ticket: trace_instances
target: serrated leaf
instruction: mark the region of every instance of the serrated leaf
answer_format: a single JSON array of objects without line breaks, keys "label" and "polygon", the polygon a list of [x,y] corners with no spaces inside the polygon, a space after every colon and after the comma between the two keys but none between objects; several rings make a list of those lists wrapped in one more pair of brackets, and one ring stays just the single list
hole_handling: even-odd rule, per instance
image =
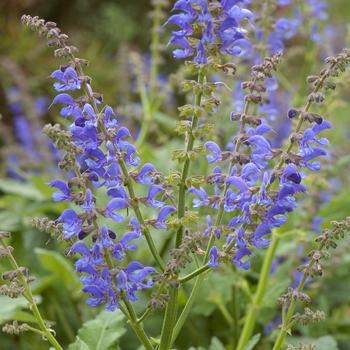
[{"label": "serrated leaf", "polygon": [[218,338],[214,336],[211,340],[211,342],[208,350],[226,350],[225,346],[224,346]]},{"label": "serrated leaf", "polygon": [[261,335],[259,332],[258,334],[257,334],[252,337],[244,348],[243,350],[252,350],[257,343],[259,342]]},{"label": "serrated leaf", "polygon": [[117,344],[118,340],[126,331],[124,327],[124,316],[119,309],[113,312],[102,311],[94,320],[91,320],[83,324],[82,328],[78,332],[79,339],[81,339],[90,349],[99,350],[107,350],[108,348]]},{"label": "serrated leaf", "polygon": [[69,345],[68,350],[90,350],[90,347],[83,341],[77,336],[76,338],[77,338],[75,342]]}]

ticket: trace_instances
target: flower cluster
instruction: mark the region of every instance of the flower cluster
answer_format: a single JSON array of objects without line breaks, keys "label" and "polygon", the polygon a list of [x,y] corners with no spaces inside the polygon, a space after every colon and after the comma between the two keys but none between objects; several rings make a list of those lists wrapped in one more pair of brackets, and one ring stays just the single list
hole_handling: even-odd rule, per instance
[{"label": "flower cluster", "polygon": [[[144,283],[148,276],[156,271],[153,267],[144,267],[140,262],[134,261],[123,267],[114,267],[113,259],[120,260],[124,259],[127,251],[134,251],[138,246],[130,242],[142,238],[143,234],[147,235],[148,230],[147,225],[151,225],[157,229],[167,229],[166,220],[169,215],[175,212],[175,208],[155,199],[157,195],[165,190],[163,182],[153,183],[158,173],[151,163],[144,164],[139,171],[133,170],[129,172],[127,168],[141,165],[136,148],[128,140],[132,137],[127,127],[118,127],[112,107],[106,106],[103,113],[99,112],[96,105],[102,103],[102,95],[91,90],[90,78],[82,74],[81,60],[69,55],[74,49],[68,49],[65,43],[68,39],[52,22],[46,23],[36,18],[24,16],[23,21],[47,34],[50,38],[55,37],[54,43],[61,50],[65,51],[72,60],[54,72],[50,77],[59,80],[53,85],[59,93],[53,100],[51,106],[55,104],[64,104],[59,113],[64,117],[73,117],[75,121],[70,125],[69,132],[57,133],[56,126],[46,126],[45,132],[52,137],[57,148],[62,148],[66,151],[60,163],[61,167],[67,170],[74,169],[76,176],[69,179],[68,182],[58,179],[51,181],[50,186],[59,190],[52,194],[53,200],[73,202],[81,208],[80,213],[71,208],[65,210],[55,222],[60,229],[65,240],[74,242],[68,253],[79,253],[82,257],[75,262],[76,271],[91,275],[80,277],[84,287],[81,291],[89,293],[94,296],[86,301],[91,307],[107,302],[106,309],[112,311],[117,308],[121,297],[126,302],[138,300],[136,292],[142,289],[151,288],[153,284],[151,279]],[[138,208],[140,202],[159,211],[156,219],[140,222],[135,217],[131,217],[129,227],[134,228],[117,238],[117,234],[105,225],[100,228],[97,222],[99,215],[119,223],[125,220],[125,216],[120,212],[127,208],[134,208],[135,213],[139,213]],[[106,194],[111,198],[105,207],[97,207],[97,200],[87,184],[95,188],[105,188]],[[147,197],[135,197],[132,181],[140,185],[148,187]],[[72,91],[83,89],[86,95],[77,99],[63,91]],[[88,236],[92,237],[92,245],[81,241]],[[146,239],[151,240],[149,235]]]},{"label": "flower cluster", "polygon": [[[239,55],[244,53],[246,48],[250,48],[251,44],[245,37],[246,30],[239,26],[239,22],[244,19],[254,16],[248,9],[240,7],[237,4],[245,1],[241,0],[230,1],[228,0],[208,2],[205,0],[178,0],[175,4],[173,10],[183,11],[171,16],[165,24],[171,23],[179,26],[181,30],[172,32],[172,36],[168,44],[175,44],[181,46],[183,49],[176,49],[173,53],[175,58],[187,58],[197,53],[193,61],[199,64],[207,64],[207,52],[219,52],[222,54]],[[190,37],[199,31],[202,35],[200,40]]]}]

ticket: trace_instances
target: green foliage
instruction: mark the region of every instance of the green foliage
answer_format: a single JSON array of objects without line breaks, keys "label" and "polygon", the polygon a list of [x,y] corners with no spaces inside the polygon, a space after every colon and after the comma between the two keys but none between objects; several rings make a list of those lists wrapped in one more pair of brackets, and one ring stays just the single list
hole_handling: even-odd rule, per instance
[{"label": "green foliage", "polygon": [[78,335],[76,341],[67,348],[70,350],[82,350],[86,349],[97,350],[109,350],[114,349],[120,338],[125,332],[124,323],[124,315],[118,310],[112,313],[110,312],[103,311],[94,319],[83,324],[82,328],[78,330]]}]

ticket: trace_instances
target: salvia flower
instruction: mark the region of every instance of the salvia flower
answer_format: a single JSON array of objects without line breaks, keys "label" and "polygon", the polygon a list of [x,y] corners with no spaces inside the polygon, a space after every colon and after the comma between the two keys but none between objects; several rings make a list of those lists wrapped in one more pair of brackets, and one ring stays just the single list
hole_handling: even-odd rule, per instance
[{"label": "salvia flower", "polygon": [[158,216],[158,217],[154,225],[157,228],[161,228],[166,229],[167,227],[165,223],[164,222],[167,217],[172,214],[176,211],[176,208],[175,208],[171,206],[165,206],[159,211]]},{"label": "salvia flower", "polygon": [[210,257],[210,261],[209,259],[208,264],[210,267],[214,267],[218,268],[219,266],[219,259],[218,250],[216,246],[213,246],[210,251],[209,253]]},{"label": "salvia flower", "polygon": [[58,179],[59,180],[54,180],[50,182],[50,186],[53,187],[55,187],[61,191],[62,192],[56,192],[52,193],[52,197],[54,200],[55,201],[72,201],[73,199],[71,195],[71,192],[66,182]]},{"label": "salvia flower", "polygon": [[64,71],[58,70],[57,70],[52,73],[50,77],[56,79],[63,81],[61,82],[63,83],[58,83],[58,82],[54,84],[54,88],[59,92],[69,90],[73,91],[81,88],[81,82],[77,75],[75,70],[73,68],[69,67]]},{"label": "salvia flower", "polygon": [[188,193],[193,193],[199,197],[200,198],[194,198],[193,201],[193,207],[206,206],[208,206],[210,203],[208,196],[206,192],[203,188],[198,189],[192,186],[188,191]]},{"label": "salvia flower", "polygon": [[220,162],[222,159],[221,150],[219,146],[214,142],[213,141],[209,141],[204,144],[204,145],[207,150],[213,153],[213,155],[209,154],[206,157],[208,161],[209,165],[210,164],[217,162]]},{"label": "salvia flower", "polygon": [[234,258],[232,262],[238,269],[243,269],[248,270],[250,266],[250,262],[248,261],[242,262],[241,259],[246,256],[250,256],[252,254],[251,250],[245,247],[242,247],[237,250]]},{"label": "salvia flower", "polygon": [[[234,1],[223,1],[217,2],[217,6],[221,6],[221,11],[212,11],[206,0],[178,0],[175,4],[173,10],[180,10],[181,12],[170,17],[164,25],[172,23],[180,27],[180,30],[172,32],[172,36],[168,44],[176,44],[183,48],[173,51],[174,58],[184,58],[197,54],[193,61],[199,64],[206,64],[209,50],[216,46],[221,54],[239,55],[242,51],[241,45],[246,48],[250,47],[250,42],[244,37],[246,31],[238,25],[241,20],[254,17],[249,10],[242,8],[237,5],[242,0]],[[197,23],[201,29],[202,33],[201,37],[195,46],[191,45],[188,39],[194,32],[193,28]]]},{"label": "salvia flower", "polygon": [[155,208],[159,208],[163,206],[165,202],[161,202],[154,199],[155,196],[159,193],[165,190],[164,189],[162,186],[156,185],[152,185],[149,189],[147,198],[145,203],[147,206],[151,206]]},{"label": "salvia flower", "polygon": [[114,212],[114,211],[118,211],[125,208],[129,206],[128,202],[125,199],[121,198],[113,198],[109,203],[105,209],[104,214],[103,214],[105,217],[113,219],[115,221],[120,222],[124,220],[124,216],[120,214]]},{"label": "salvia flower", "polygon": [[63,223],[63,229],[62,233],[65,237],[66,239],[71,238],[79,233],[81,229],[82,221],[73,209],[66,209],[57,220],[58,223]]},{"label": "salvia flower", "polygon": [[145,163],[140,170],[138,175],[132,178],[136,181],[134,182],[136,182],[142,185],[149,184],[153,183],[152,182],[152,178],[150,175],[150,173],[154,172],[155,170],[154,166],[152,164],[148,163]]}]

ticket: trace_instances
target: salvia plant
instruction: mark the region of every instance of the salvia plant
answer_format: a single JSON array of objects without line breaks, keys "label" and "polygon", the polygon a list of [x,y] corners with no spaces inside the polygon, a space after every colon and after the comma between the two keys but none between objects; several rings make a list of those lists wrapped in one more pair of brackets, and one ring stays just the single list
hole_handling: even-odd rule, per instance
[{"label": "salvia plant", "polygon": [[[22,22],[47,40],[48,45],[63,62],[58,69],[48,74],[57,93],[49,108],[56,109],[70,126],[66,129],[59,123],[46,125],[43,131],[63,154],[57,166],[69,175],[46,181],[54,190],[52,197],[55,202],[68,202],[56,219],[34,218],[31,222],[35,228],[61,243],[62,251],[80,279],[82,294],[88,308],[105,309],[96,319],[109,319],[103,331],[97,323],[87,332],[81,331],[68,349],[93,349],[130,348],[119,339],[123,332],[113,321],[127,320],[129,337],[138,338],[140,347],[150,350],[178,349],[177,338],[182,329],[190,329],[188,322],[201,292],[207,288],[210,276],[220,276],[231,283],[231,289],[222,291],[211,301],[220,311],[227,324],[211,341],[210,349],[315,349],[313,344],[288,345],[286,338],[297,324],[305,325],[325,320],[325,312],[305,305],[312,301],[307,294],[308,285],[323,275],[323,262],[331,257],[328,248],[336,248],[336,241],[350,229],[350,217],[331,222],[331,228],[319,229],[322,218],[316,216],[308,223],[319,235],[307,253],[303,252],[300,266],[294,266],[295,275],[292,284],[273,300],[278,311],[269,321],[275,332],[264,336],[257,329],[257,322],[274,266],[284,259],[277,252],[279,242],[286,236],[299,235],[302,229],[288,225],[298,204],[308,211],[308,199],[318,206],[312,179],[322,176],[321,162],[329,162],[327,133],[332,133],[332,124],[321,115],[327,92],[334,90],[350,59],[350,50],[345,48],[339,53],[325,58],[324,68],[309,73],[296,98],[284,91],[292,88],[279,71],[290,40],[297,37],[308,39],[315,48],[322,43],[322,22],[327,18],[326,3],[316,0],[306,0],[300,7],[292,1],[264,1],[256,4],[243,0],[177,0],[170,15],[162,12],[169,7],[166,1],[154,1],[151,59],[131,58],[142,109],[142,120],[135,138],[112,107],[104,103],[102,93],[95,91],[90,77],[85,72],[90,62],[77,56],[78,49],[68,43],[70,39],[53,23],[28,15],[22,15]],[[186,67],[173,81],[180,81],[187,98],[185,104],[179,107],[175,132],[182,137],[183,148],[168,151],[173,165],[168,169],[160,169],[142,157],[145,144],[154,142],[150,135],[156,124],[155,116],[163,105],[173,99],[167,84],[159,74],[162,35],[169,27],[172,31],[167,48]],[[28,302],[37,322],[37,327],[15,321],[2,327],[10,335],[32,330],[55,349],[63,349],[56,337],[55,326],[44,320],[30,286],[34,280],[27,268],[18,266],[11,246],[6,243],[11,233],[4,231],[0,233],[0,255],[11,262],[13,269],[2,274],[1,293],[11,298],[24,297]],[[251,276],[256,282],[254,291],[241,281],[258,259],[262,262],[257,274]],[[162,321],[149,331],[147,325],[159,313]],[[292,9],[290,17],[278,17],[278,9]],[[190,332],[187,340],[191,347],[197,344]],[[225,128],[219,132],[221,120],[225,120]]]}]

